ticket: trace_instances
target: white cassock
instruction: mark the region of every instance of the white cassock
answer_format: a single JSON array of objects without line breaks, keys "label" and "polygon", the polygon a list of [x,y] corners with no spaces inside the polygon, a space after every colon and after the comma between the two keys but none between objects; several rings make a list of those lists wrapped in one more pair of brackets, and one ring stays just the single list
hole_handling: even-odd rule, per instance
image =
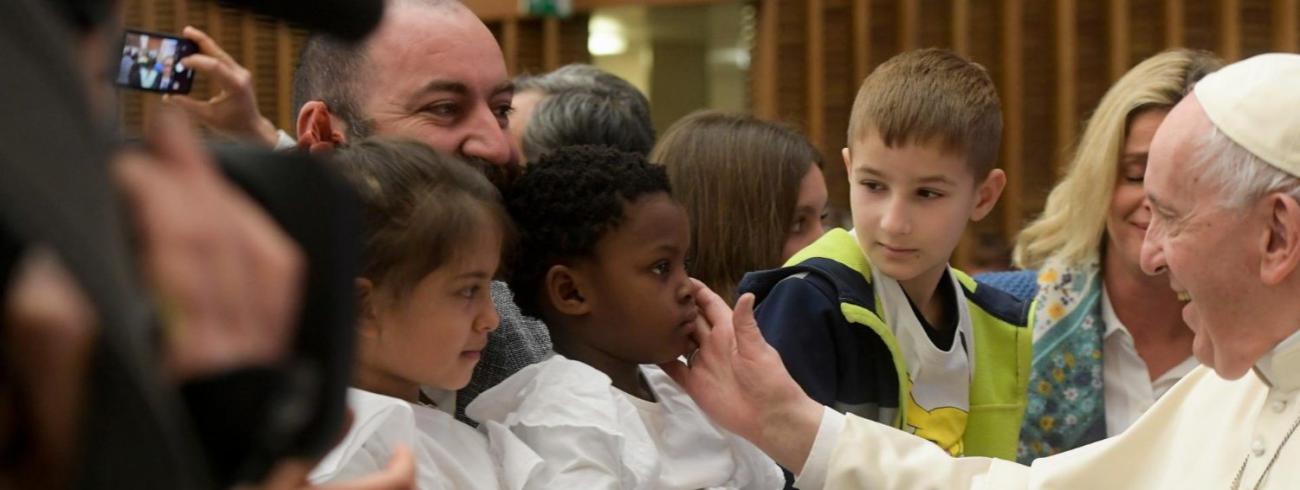
[{"label": "white cassock", "polygon": [[1170,390],[1131,427],[1118,436],[1033,462],[1029,467],[1006,461],[987,458],[953,458],[930,442],[871,421],[826,410],[815,443],[796,486],[804,490],[825,488],[920,489],[1223,489],[1300,489],[1300,408],[1300,332],[1295,333],[1257,363],[1254,370],[1236,381],[1223,380],[1210,368],[1198,367]]},{"label": "white cassock", "polygon": [[437,409],[409,403],[403,400],[350,387],[348,391],[348,403],[353,415],[352,425],[344,439],[314,468],[309,477],[313,483],[342,482],[371,475],[385,468],[396,446],[404,445],[411,451],[417,470],[417,486],[423,490],[456,489],[489,490],[524,487],[504,484],[500,479],[498,466],[492,458],[484,435],[446,413]]}]

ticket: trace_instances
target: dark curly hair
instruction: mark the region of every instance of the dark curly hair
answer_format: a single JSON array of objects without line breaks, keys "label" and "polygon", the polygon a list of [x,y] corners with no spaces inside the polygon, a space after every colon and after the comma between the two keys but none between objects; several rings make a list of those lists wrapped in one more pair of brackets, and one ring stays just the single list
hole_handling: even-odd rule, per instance
[{"label": "dark curly hair", "polygon": [[518,305],[525,314],[540,318],[540,293],[545,275],[553,265],[567,259],[590,257],[601,237],[621,224],[625,217],[625,206],[646,194],[671,193],[667,175],[663,167],[649,164],[643,155],[620,151],[609,147],[584,145],[563,147],[547,153],[527,167],[506,198],[506,206],[517,227],[519,248],[514,260],[509,284]]}]

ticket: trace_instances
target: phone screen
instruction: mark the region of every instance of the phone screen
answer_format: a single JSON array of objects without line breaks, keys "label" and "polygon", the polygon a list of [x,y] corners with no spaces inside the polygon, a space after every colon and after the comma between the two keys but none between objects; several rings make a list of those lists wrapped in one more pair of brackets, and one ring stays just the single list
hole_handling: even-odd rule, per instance
[{"label": "phone screen", "polygon": [[190,93],[195,72],[184,63],[184,58],[199,51],[198,46],[188,39],[162,34],[133,30],[127,30],[124,37],[116,80],[117,85],[134,89],[164,93]]}]

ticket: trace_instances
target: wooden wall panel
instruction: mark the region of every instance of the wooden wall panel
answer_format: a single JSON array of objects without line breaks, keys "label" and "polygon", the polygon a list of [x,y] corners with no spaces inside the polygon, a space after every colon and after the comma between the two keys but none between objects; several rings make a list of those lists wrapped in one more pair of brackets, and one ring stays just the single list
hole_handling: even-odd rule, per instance
[{"label": "wooden wall panel", "polygon": [[[518,29],[519,41],[517,49],[518,55],[518,63],[517,70],[514,74],[531,73],[535,74],[545,72],[543,58],[543,30],[541,22],[528,22],[520,21]],[[524,42],[525,38],[529,42]]]},{"label": "wooden wall panel", "polygon": [[825,58],[826,32],[825,25],[824,0],[807,0],[805,44],[807,68],[805,81],[807,93],[806,116],[806,135],[818,148],[826,146],[825,122],[826,76]]},{"label": "wooden wall panel", "polygon": [[[1077,81],[1078,59],[1078,24],[1076,0],[1056,0],[1055,5],[1055,43],[1056,47],[1055,56],[1057,84],[1055,98],[1055,132],[1054,147],[1060,150],[1067,150],[1078,133],[1078,85]],[[1061,162],[1065,159],[1057,159],[1055,173],[1058,177],[1063,174],[1064,166]]]},{"label": "wooden wall panel", "polygon": [[[1052,2],[1040,1],[1025,2],[1024,6],[1022,53],[1024,72],[1023,90],[1020,91],[1024,133],[1021,147],[1022,161],[1020,183],[1020,210],[1008,210],[1004,226],[1008,228],[1019,228],[1018,223],[1027,217],[1027,210],[1041,208],[1045,194],[1041,189],[1050,187],[1056,176],[1055,134],[1050,130],[1055,122],[1054,109],[1057,75],[1054,59],[1051,55],[1054,42],[1053,27],[1054,14]],[[1005,148],[1004,153],[1013,148]]]},{"label": "wooden wall panel", "polygon": [[[778,19],[779,13],[779,0],[759,0],[756,15],[756,38],[753,42],[752,66],[750,78],[753,97],[752,111],[758,117],[769,119],[779,119],[777,103],[778,99],[777,87],[778,79],[778,48],[780,35]],[[856,0],[862,2],[866,0]]]},{"label": "wooden wall panel", "polygon": [[[276,125],[292,132],[296,115],[291,101],[292,80],[298,56],[307,36],[307,32],[269,18],[221,6],[211,0],[128,0],[124,19],[128,26],[151,31],[177,33],[188,24],[208,32],[233,58],[253,74],[257,102],[262,113]],[[488,26],[503,44],[503,50],[515,55],[510,68],[512,74],[545,71],[548,53],[544,51],[544,20],[534,18],[508,19],[516,26],[507,45],[503,21],[489,22]],[[586,49],[589,14],[578,13],[570,17],[556,22],[549,62],[558,65],[591,61]],[[138,135],[146,122],[150,108],[158,104],[159,96],[129,90],[120,92],[122,130],[129,135]],[[191,96],[202,99],[210,98],[215,88],[207,76],[198,75]]]},{"label": "wooden wall panel", "polygon": [[1181,8],[1183,15],[1183,27],[1184,33],[1182,46],[1199,49],[1218,51],[1220,47],[1219,40],[1220,36],[1219,29],[1221,25],[1218,20],[1219,10],[1218,0],[1202,0],[1198,1],[1187,1],[1181,2]]},{"label": "wooden wall panel", "polygon": [[1237,59],[1241,57],[1242,50],[1241,5],[1241,0],[1219,0],[1218,5],[1218,25],[1219,43],[1216,51],[1226,58]]},{"label": "wooden wall panel", "polygon": [[[753,113],[810,131],[829,164],[827,175],[833,205],[847,207],[847,190],[837,154],[844,145],[849,112],[859,84],[872,69],[907,47],[948,47],[987,67],[1003,98],[1005,130],[1001,159],[1010,183],[996,213],[971,228],[957,264],[987,263],[987,249],[1007,246],[1022,225],[1039,210],[1087,117],[1114,78],[1142,59],[1173,45],[1212,50],[1233,59],[1267,51],[1300,49],[1300,0],[744,0],[758,9],[751,78]],[[258,103],[265,116],[289,130],[295,117],[289,99],[294,65],[306,33],[283,24],[222,7],[209,0],[127,0],[126,23],[147,30],[177,32],[187,24],[205,30],[255,75]],[[590,8],[603,4],[587,2],[572,17],[551,22],[549,37],[545,19],[513,17],[509,9],[495,8],[487,24],[502,45],[510,73],[539,72],[566,63],[591,61],[585,49]],[[126,133],[137,133],[158,97],[124,90],[121,97],[121,116]],[[192,95],[203,98],[212,95],[212,83],[201,75]]]},{"label": "wooden wall panel", "polygon": [[[244,18],[245,37],[250,40],[251,47],[247,46],[245,58],[254,76],[254,86],[259,107],[273,107],[279,112],[278,100],[281,95],[278,84],[278,78],[281,74],[277,66],[279,59],[275,47],[279,39],[276,32],[276,21],[266,17],[249,16]],[[276,121],[277,117],[268,117],[272,122]]]},{"label": "wooden wall panel", "polygon": [[[861,80],[879,64],[907,48],[936,46],[954,49],[986,67],[999,88],[1004,110],[1004,134],[1000,163],[1010,176],[997,213],[971,227],[953,262],[965,266],[997,266],[1020,228],[1041,210],[1045,198],[1071,156],[1073,145],[1100,98],[1115,80],[1135,64],[1173,45],[1218,51],[1234,59],[1267,51],[1300,49],[1298,0],[755,0],[759,19],[773,24],[767,29],[759,28],[755,44],[755,113],[806,129],[815,126],[817,143],[835,169],[853,99]],[[833,170],[826,173],[833,206],[847,206],[847,189],[840,185],[844,178]],[[821,10],[821,38],[811,39],[809,16]],[[769,45],[776,66],[762,65],[763,45]],[[822,53],[820,67],[808,66],[805,53]],[[799,86],[820,79],[823,87]],[[819,110],[808,109],[813,97]],[[808,118],[819,117],[814,126]]]},{"label": "wooden wall panel", "polygon": [[1129,65],[1130,53],[1130,13],[1128,0],[1109,0],[1107,11],[1107,46],[1109,50],[1107,55],[1109,80],[1113,81],[1118,79],[1126,72]]},{"label": "wooden wall panel", "polygon": [[840,152],[847,144],[848,116],[861,79],[855,76],[855,62],[845,62],[854,59],[856,51],[853,45],[853,14],[855,1],[847,0],[826,0],[825,9],[823,13],[825,38],[824,53],[821,62],[826,85],[822,101],[823,110],[821,116],[823,133],[819,149],[825,162],[824,171],[830,195],[841,196],[841,201],[834,204],[842,209],[847,209],[848,183]]},{"label": "wooden wall panel", "polygon": [[1129,0],[1129,53],[1130,65],[1136,62],[1151,56],[1165,49],[1165,27],[1164,4],[1163,0]]},{"label": "wooden wall panel", "polygon": [[870,34],[871,30],[870,24],[871,20],[871,0],[851,0],[852,7],[851,12],[850,27],[852,31],[852,59],[854,86],[856,92],[856,84],[866,77],[870,70],[871,50],[872,46]]},{"label": "wooden wall panel", "polygon": [[1278,51],[1295,51],[1300,49],[1298,42],[1300,19],[1300,9],[1297,0],[1274,0],[1272,7],[1272,18],[1273,44],[1272,49]]},{"label": "wooden wall panel", "polygon": [[1164,0],[1164,8],[1163,17],[1165,25],[1165,46],[1168,47],[1186,46],[1186,30],[1185,7],[1182,0]]},{"label": "wooden wall panel", "polygon": [[589,33],[589,16],[585,14],[577,14],[563,21],[560,32],[558,52],[560,65],[579,62],[590,63],[591,57],[587,49],[587,41]]},{"label": "wooden wall panel", "polygon": [[588,24],[591,16],[586,13],[578,13],[564,19],[510,18],[485,22],[501,46],[510,75],[545,73],[552,69],[571,63],[590,63],[591,57],[587,50]]},{"label": "wooden wall panel", "polygon": [[1004,137],[1001,152],[1003,156],[1002,167],[1007,172],[1007,183],[1002,201],[1002,227],[1004,234],[1014,233],[1014,223],[1022,212],[1023,186],[1024,110],[1024,70],[1023,31],[1024,5],[1018,0],[1002,0],[1003,27],[1000,44],[1003,60],[1001,87],[1004,116]]},{"label": "wooden wall panel", "polygon": [[931,47],[953,47],[953,15],[952,0],[918,0],[921,27],[919,32],[918,48]]},{"label": "wooden wall panel", "polygon": [[[1240,8],[1241,56],[1243,58],[1271,51],[1273,42],[1272,19],[1272,12],[1273,2],[1269,0],[1240,0]],[[1248,28],[1244,26],[1260,26],[1256,28]]]},{"label": "wooden wall panel", "polygon": [[805,131],[808,129],[807,92],[805,86],[808,68],[806,31],[808,26],[807,10],[802,2],[779,1],[777,20],[778,41],[776,47],[777,71],[777,81],[776,88],[778,117]]},{"label": "wooden wall panel", "polygon": [[898,29],[898,20],[901,15],[901,7],[897,0],[871,0],[869,19],[870,19],[869,32],[871,52],[869,56],[871,69],[901,51]]},{"label": "wooden wall panel", "polygon": [[[208,33],[238,62],[254,74],[255,95],[261,112],[276,125],[291,131],[293,118],[290,91],[293,70],[306,33],[281,22],[221,6],[210,0],[128,0],[125,17],[126,26],[155,32],[178,33],[188,24]],[[123,89],[120,93],[122,131],[129,136],[138,135],[147,123],[150,111],[160,103],[158,95]],[[207,76],[199,74],[191,91],[191,97],[205,99],[213,95],[215,86]]]}]

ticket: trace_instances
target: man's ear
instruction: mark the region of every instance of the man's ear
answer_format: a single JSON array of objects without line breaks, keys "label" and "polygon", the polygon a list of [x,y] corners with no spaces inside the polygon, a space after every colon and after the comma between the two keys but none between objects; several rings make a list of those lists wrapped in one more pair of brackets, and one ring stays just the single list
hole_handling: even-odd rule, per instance
[{"label": "man's ear", "polygon": [[318,153],[331,150],[347,143],[345,134],[337,129],[340,125],[324,102],[313,100],[304,104],[299,113],[297,123],[298,148],[314,153]]},{"label": "man's ear", "polygon": [[849,179],[852,179],[852,163],[850,151],[849,147],[845,146],[841,151],[841,155],[845,166],[846,173],[849,177]]},{"label": "man's ear", "polygon": [[367,338],[372,338],[378,335],[379,331],[378,321],[375,310],[375,303],[378,297],[373,281],[359,276],[355,281],[357,304],[357,329],[360,336]]},{"label": "man's ear", "polygon": [[559,313],[570,316],[580,316],[589,313],[592,308],[591,298],[585,278],[579,271],[566,265],[559,264],[551,267],[547,272],[544,281],[544,291],[550,303]]},{"label": "man's ear", "polygon": [[996,204],[1006,184],[1006,175],[1003,170],[995,168],[991,170],[982,182],[977,185],[976,192],[976,200],[972,209],[971,216],[971,221],[979,221],[985,218],[992,210]]},{"label": "man's ear", "polygon": [[1281,192],[1276,192],[1262,199],[1260,212],[1267,221],[1268,228],[1263,241],[1260,276],[1264,284],[1272,286],[1281,283],[1290,277],[1300,263],[1300,205],[1293,196]]}]

